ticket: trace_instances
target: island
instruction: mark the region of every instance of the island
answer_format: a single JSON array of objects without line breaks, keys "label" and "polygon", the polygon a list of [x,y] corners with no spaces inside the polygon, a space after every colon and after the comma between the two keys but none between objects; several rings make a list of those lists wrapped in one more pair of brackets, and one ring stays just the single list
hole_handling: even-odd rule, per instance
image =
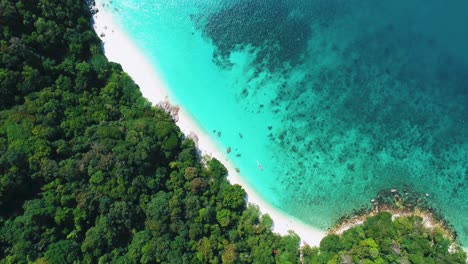
[{"label": "island", "polygon": [[273,232],[274,220],[254,205],[246,203],[246,193],[241,185],[228,183],[226,167],[216,159],[200,156],[193,139],[183,134],[172,116],[143,97],[138,87],[120,65],[108,61],[102,50],[102,43],[92,26],[92,3],[79,0],[59,1],[16,1],[0,0],[0,7],[0,169],[0,263],[466,263],[466,253],[439,229],[427,229],[419,216],[406,216],[393,219],[391,214],[383,212],[367,218],[362,224],[351,228],[339,235],[330,233],[315,247],[300,244],[301,238],[293,232],[282,236]]}]

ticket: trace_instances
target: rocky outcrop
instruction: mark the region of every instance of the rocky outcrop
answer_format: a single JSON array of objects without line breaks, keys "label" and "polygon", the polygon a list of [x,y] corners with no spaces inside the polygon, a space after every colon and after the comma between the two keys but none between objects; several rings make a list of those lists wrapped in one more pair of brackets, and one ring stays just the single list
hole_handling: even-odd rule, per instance
[{"label": "rocky outcrop", "polygon": [[157,108],[158,107],[162,109],[168,113],[174,121],[174,122],[178,122],[179,118],[178,115],[180,108],[178,105],[173,105],[167,100],[166,100],[157,104]]}]

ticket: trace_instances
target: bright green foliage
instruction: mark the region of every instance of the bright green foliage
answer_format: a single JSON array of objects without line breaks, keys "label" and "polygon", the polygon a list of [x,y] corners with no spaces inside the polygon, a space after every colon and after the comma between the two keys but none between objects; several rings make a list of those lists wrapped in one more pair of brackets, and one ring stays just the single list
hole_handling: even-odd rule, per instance
[{"label": "bright green foliage", "polygon": [[225,188],[222,193],[223,193],[223,205],[227,208],[235,211],[239,210],[243,210],[245,206],[245,199],[244,201],[246,194],[244,190],[243,190],[241,186],[236,184],[237,185],[230,185]]},{"label": "bright green foliage", "polygon": [[415,263],[466,263],[466,255],[460,248],[456,248],[455,252],[450,253],[449,250],[450,241],[444,237],[439,229],[432,230],[424,227],[422,223],[422,218],[417,216],[401,217],[397,218],[393,221],[390,213],[384,212],[368,218],[362,225],[354,227],[346,231],[340,236],[332,234],[325,237],[321,242],[319,248],[304,247],[303,251],[305,263]]}]

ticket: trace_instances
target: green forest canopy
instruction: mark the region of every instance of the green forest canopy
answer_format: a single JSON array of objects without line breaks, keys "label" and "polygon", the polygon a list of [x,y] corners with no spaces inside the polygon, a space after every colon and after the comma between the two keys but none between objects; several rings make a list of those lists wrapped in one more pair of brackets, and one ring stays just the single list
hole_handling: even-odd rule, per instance
[{"label": "green forest canopy", "polygon": [[[92,29],[90,8],[85,2],[78,0],[33,0],[24,1],[0,0],[0,263],[276,263],[296,263],[300,261],[299,237],[294,232],[284,237],[271,233],[272,221],[268,215],[261,216],[257,208],[245,204],[245,191],[238,185],[230,185],[226,179],[226,168],[214,158],[201,164],[193,142],[186,139],[167,113],[153,107],[142,96],[137,86],[118,64],[109,62],[103,54],[101,42]],[[338,263],[344,260],[348,263],[397,263],[406,260],[410,263],[465,263],[466,256],[462,251],[448,252],[449,241],[440,232],[424,229],[419,218],[402,218],[392,223],[387,214],[382,214],[368,220],[364,225],[345,232],[342,237],[331,235],[322,240],[320,248],[303,247],[302,256],[305,263]]]}]

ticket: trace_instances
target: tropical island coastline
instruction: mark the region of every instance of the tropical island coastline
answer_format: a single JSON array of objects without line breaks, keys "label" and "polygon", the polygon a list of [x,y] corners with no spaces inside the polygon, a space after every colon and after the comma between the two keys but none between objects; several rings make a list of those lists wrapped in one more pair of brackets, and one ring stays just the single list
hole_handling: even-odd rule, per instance
[{"label": "tropical island coastline", "polygon": [[[353,226],[339,235],[329,234],[322,239],[319,247],[311,247],[296,234],[291,232],[283,236],[273,233],[273,217],[260,213],[257,206],[245,202],[247,194],[240,184],[230,184],[227,180],[228,171],[219,160],[208,156],[216,151],[201,153],[196,144],[200,133],[182,131],[174,122],[180,122],[181,108],[170,104],[167,96],[155,106],[142,96],[141,89],[119,64],[111,62],[104,56],[102,42],[94,32],[90,7],[80,0],[61,2],[43,1],[37,3],[1,2],[2,31],[0,35],[0,181],[0,263],[247,263],[466,263],[466,255],[458,246],[450,247],[450,236],[437,229],[427,229],[423,217],[409,215],[395,218],[386,211],[365,218],[361,225]],[[405,192],[399,196],[397,189],[385,190],[401,209],[406,197],[416,197],[415,204],[423,204],[424,200]],[[369,202],[375,206],[388,199],[380,194]],[[285,216],[288,229],[298,230],[295,223]],[[145,72],[152,77],[155,72]],[[226,157],[220,157],[225,165]]]},{"label": "tropical island coastline", "polygon": [[[434,215],[426,209],[395,208],[388,204],[382,206],[379,210],[371,209],[354,213],[349,217],[344,217],[327,230],[319,230],[273,207],[265,201],[242,179],[242,174],[232,163],[226,154],[200,126],[183,106],[170,104],[173,96],[164,81],[158,74],[157,70],[142,53],[116,21],[110,12],[102,5],[97,7],[98,12],[93,15],[94,27],[97,35],[101,38],[105,55],[109,60],[120,64],[139,86],[143,96],[149,100],[153,105],[160,107],[171,114],[175,122],[186,136],[194,140],[201,156],[213,157],[223,162],[228,172],[227,180],[232,184],[240,184],[247,194],[246,201],[250,204],[258,207],[261,213],[270,215],[273,221],[272,231],[281,235],[288,235],[291,230],[301,237],[301,245],[319,246],[322,239],[329,234],[340,234],[349,229],[365,222],[368,217],[372,217],[381,212],[391,213],[393,219],[402,216],[417,216],[422,217],[427,228],[437,227],[443,230],[445,235],[450,238],[453,246],[456,242],[452,229],[446,226],[445,222]],[[390,193],[395,193],[393,188]]]},{"label": "tropical island coastline", "polygon": [[[128,73],[139,87],[144,97],[148,99],[153,105],[170,104],[172,96],[169,89],[162,79],[158,76],[157,69],[152,65],[148,61],[138,48],[120,27],[113,17],[111,13],[97,3],[97,8],[98,12],[93,16],[96,34],[102,39],[103,43],[104,53],[109,60],[121,64],[124,71]],[[220,149],[205,131],[201,128],[190,114],[185,110],[183,106],[178,106],[178,111],[176,122],[185,135],[195,135],[197,146],[202,156],[207,155],[215,158],[221,161],[226,167],[228,171],[227,179],[233,184],[239,184],[244,188],[247,194],[247,202],[259,206],[260,211],[264,214],[269,214],[274,222],[273,231],[282,235],[287,235],[291,229],[301,237],[301,244],[308,244],[312,246],[318,246],[322,238],[326,236],[326,232],[310,226],[274,208],[261,198],[242,178],[241,174],[229,160],[224,151]]]}]

